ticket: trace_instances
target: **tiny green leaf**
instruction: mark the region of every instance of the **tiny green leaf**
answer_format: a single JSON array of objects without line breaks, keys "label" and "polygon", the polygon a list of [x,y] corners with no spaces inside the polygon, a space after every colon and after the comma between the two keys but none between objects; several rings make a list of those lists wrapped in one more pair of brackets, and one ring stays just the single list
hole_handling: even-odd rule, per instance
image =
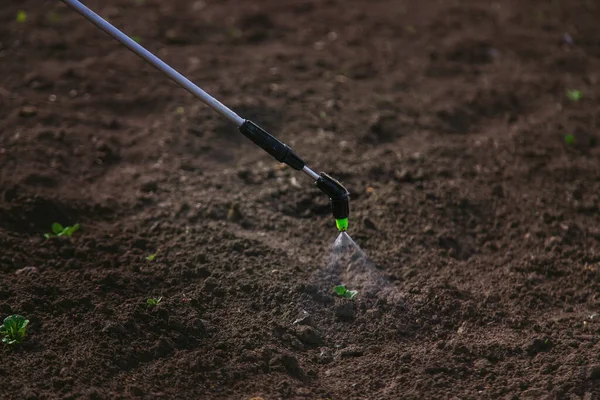
[{"label": "tiny green leaf", "polygon": [[334,292],[338,295],[346,298],[353,299],[358,293],[357,291],[353,290],[347,290],[345,286],[343,285],[339,285],[334,287]]},{"label": "tiny green leaf", "polygon": [[71,237],[73,233],[75,233],[80,228],[80,224],[76,224],[72,226],[65,228],[64,232],[67,236]]},{"label": "tiny green leaf", "polygon": [[581,91],[577,90],[567,90],[567,96],[571,101],[576,102],[580,100],[583,96]]},{"label": "tiny green leaf", "polygon": [[231,37],[232,38],[240,38],[242,35],[242,31],[236,28],[232,27],[227,29],[227,35]]},{"label": "tiny green leaf", "polygon": [[23,23],[27,21],[27,14],[25,11],[21,10],[19,11],[18,12],[16,18],[16,22],[21,23]]},{"label": "tiny green leaf", "polygon": [[26,329],[29,322],[26,318],[19,315],[13,315],[5,318],[3,323],[0,327],[0,334],[4,336],[2,342],[9,345],[18,344],[22,343],[23,340],[26,335]]},{"label": "tiny green leaf", "polygon": [[569,145],[573,145],[575,142],[575,136],[572,134],[566,134],[564,138],[565,144]]},{"label": "tiny green leaf", "polygon": [[335,286],[334,289],[335,293],[340,296],[344,296],[346,289],[344,285],[337,285],[339,286]]},{"label": "tiny green leaf", "polygon": [[55,223],[53,224],[52,225],[52,232],[57,235],[63,232],[64,231],[64,227],[60,224],[59,223]]},{"label": "tiny green leaf", "polygon": [[58,223],[54,223],[52,226],[52,232],[54,233],[47,233],[43,236],[47,239],[52,236],[56,235],[57,236],[65,236],[65,235],[69,237],[73,235],[80,227],[80,224],[76,224],[72,226],[63,227],[62,225]]},{"label": "tiny green leaf", "polygon": [[151,308],[158,305],[162,300],[162,296],[158,298],[151,298],[147,299],[146,303],[149,308]]},{"label": "tiny green leaf", "polygon": [[57,22],[59,22],[61,18],[61,16],[59,13],[52,11],[47,14],[47,20],[54,23]]},{"label": "tiny green leaf", "polygon": [[156,255],[156,253],[154,254],[152,254],[146,257],[147,260],[149,261],[153,261],[155,259]]},{"label": "tiny green leaf", "polygon": [[133,36],[132,39],[137,43],[141,43],[142,40],[140,36]]}]

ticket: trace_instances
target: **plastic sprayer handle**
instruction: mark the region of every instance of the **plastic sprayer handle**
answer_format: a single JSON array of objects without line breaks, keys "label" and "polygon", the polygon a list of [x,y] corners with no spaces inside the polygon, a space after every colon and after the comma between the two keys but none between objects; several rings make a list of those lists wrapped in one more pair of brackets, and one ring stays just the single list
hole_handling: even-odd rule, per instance
[{"label": "plastic sprayer handle", "polygon": [[260,127],[251,121],[246,120],[239,129],[241,133],[251,140],[260,147],[267,152],[277,160],[288,165],[293,168],[301,171],[305,166],[304,161],[294,153],[290,147],[276,138]]}]

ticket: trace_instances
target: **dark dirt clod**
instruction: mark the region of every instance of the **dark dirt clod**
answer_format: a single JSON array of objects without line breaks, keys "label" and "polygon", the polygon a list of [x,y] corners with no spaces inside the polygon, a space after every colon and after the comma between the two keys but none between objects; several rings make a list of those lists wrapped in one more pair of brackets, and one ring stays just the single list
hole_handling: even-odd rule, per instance
[{"label": "dark dirt clod", "polygon": [[209,293],[213,291],[219,286],[219,282],[217,279],[212,277],[209,277],[205,279],[202,287],[202,291],[205,292]]},{"label": "dark dirt clod", "polygon": [[402,133],[401,127],[398,123],[397,113],[388,111],[388,112],[379,113],[373,116],[369,127],[369,131],[362,140],[371,144],[379,144],[388,142],[400,137]]},{"label": "dark dirt clod", "polygon": [[141,184],[140,189],[144,192],[156,192],[158,189],[158,183],[155,179],[150,179],[145,181]]},{"label": "dark dirt clod", "polygon": [[589,368],[589,378],[595,380],[600,380],[600,364],[594,364],[596,365],[591,365]]},{"label": "dark dirt clod", "polygon": [[301,341],[307,344],[311,345],[315,345],[322,344],[323,340],[319,332],[314,328],[306,325],[302,325],[296,328],[296,334]]},{"label": "dark dirt clod", "polygon": [[540,352],[542,352],[546,351],[551,347],[551,343],[548,339],[536,338],[535,338],[525,347],[525,351],[526,351],[528,355],[533,356]]},{"label": "dark dirt clod", "polygon": [[360,347],[348,347],[350,348],[345,348],[341,350],[340,350],[339,354],[342,358],[353,357],[359,357],[363,355],[364,353],[363,349]]},{"label": "dark dirt clod", "polygon": [[[303,176],[269,157],[219,116],[58,1],[2,1],[0,21],[0,319],[18,313],[32,322],[22,347],[0,346],[0,399],[9,392],[20,398],[61,399],[324,399],[600,399],[598,347],[600,275],[600,137],[599,133],[600,9],[596,1],[503,0],[410,1],[388,0],[309,1],[127,0],[84,1],[244,117],[255,121],[291,146],[312,167],[338,177],[351,192],[350,235],[370,259],[348,259],[329,270],[332,243],[337,235],[326,198]],[[53,223],[83,226],[73,237],[43,239]],[[342,283],[360,294],[352,301],[332,295],[332,287]],[[579,102],[567,99],[566,90],[580,90],[584,96]],[[163,295],[161,306],[148,309],[145,300]],[[341,357],[342,351],[361,348],[363,356]],[[25,24],[15,21],[20,9],[28,14]],[[313,320],[294,324],[305,312]]]},{"label": "dark dirt clod", "polygon": [[281,366],[291,375],[297,377],[303,375],[303,372],[299,365],[297,358],[291,355],[287,354],[277,354],[270,360],[269,364],[274,371],[281,370]]},{"label": "dark dirt clod", "polygon": [[355,316],[355,304],[349,301],[337,305],[335,308],[335,316],[339,319],[345,321],[352,321]]},{"label": "dark dirt clod", "polygon": [[368,229],[377,230],[377,226],[373,220],[367,217],[368,218],[365,218],[363,222],[365,227]]}]

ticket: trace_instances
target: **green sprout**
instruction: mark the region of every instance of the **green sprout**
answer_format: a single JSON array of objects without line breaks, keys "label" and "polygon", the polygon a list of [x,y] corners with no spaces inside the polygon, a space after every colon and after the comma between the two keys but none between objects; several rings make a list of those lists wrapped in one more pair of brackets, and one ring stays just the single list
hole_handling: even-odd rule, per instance
[{"label": "green sprout", "polygon": [[146,257],[146,260],[151,261],[153,261],[156,257],[157,254],[155,253],[153,254],[152,254]]},{"label": "green sprout", "polygon": [[231,27],[227,29],[227,35],[232,38],[235,39],[240,38],[242,35],[242,31],[234,27]]},{"label": "green sprout", "polygon": [[61,16],[59,13],[52,11],[47,14],[47,20],[53,23],[59,22],[61,20]]},{"label": "green sprout", "polygon": [[139,44],[140,42],[141,44],[142,38],[139,36],[133,36],[132,38],[135,42]]},{"label": "green sprout", "polygon": [[54,223],[52,226],[52,233],[47,233],[43,236],[47,239],[51,237],[52,236],[66,236],[70,237],[80,228],[80,224],[76,224],[72,226],[63,227],[62,225],[58,223]]},{"label": "green sprout", "polygon": [[573,145],[575,142],[575,136],[572,134],[566,134],[564,138],[565,144],[569,145]]},{"label": "green sprout", "polygon": [[567,90],[566,93],[567,96],[571,101],[576,102],[580,100],[583,96],[581,91],[579,90]]},{"label": "green sprout", "polygon": [[358,294],[358,292],[354,290],[347,290],[345,286],[343,285],[339,285],[334,287],[334,292],[339,296],[347,298],[352,299]]},{"label": "green sprout", "polygon": [[23,340],[26,335],[26,329],[29,322],[25,317],[18,315],[13,315],[5,318],[3,323],[0,327],[0,334],[4,336],[2,342],[9,345],[20,344]]},{"label": "green sprout", "polygon": [[162,297],[158,297],[160,298],[151,298],[147,299],[146,303],[148,308],[152,308],[158,305],[162,301]]},{"label": "green sprout", "polygon": [[19,11],[18,12],[16,18],[16,22],[21,23],[25,23],[27,20],[27,14],[25,11],[21,10]]}]

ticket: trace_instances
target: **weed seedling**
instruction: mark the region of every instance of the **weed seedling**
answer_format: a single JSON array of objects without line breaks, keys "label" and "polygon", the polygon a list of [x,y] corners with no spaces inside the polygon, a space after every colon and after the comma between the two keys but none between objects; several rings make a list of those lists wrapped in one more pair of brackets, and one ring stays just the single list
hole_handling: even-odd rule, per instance
[{"label": "weed seedling", "polygon": [[232,28],[227,29],[227,35],[232,38],[235,39],[240,38],[242,35],[242,31],[236,28],[230,27]]},{"label": "weed seedling", "polygon": [[357,291],[353,290],[347,290],[345,286],[343,285],[339,285],[334,287],[334,292],[339,296],[346,298],[353,299],[358,293]]},{"label": "weed seedling", "polygon": [[581,91],[577,90],[567,90],[566,94],[567,96],[571,101],[576,102],[580,100],[583,96]]},{"label": "weed seedling", "polygon": [[55,23],[60,21],[61,20],[61,16],[59,13],[55,12],[51,12],[47,14],[47,20],[50,22]]},{"label": "weed seedling", "polygon": [[9,345],[20,344],[23,340],[26,335],[26,329],[29,322],[25,317],[18,315],[13,315],[5,318],[2,326],[0,326],[0,333],[3,337],[2,342]]},{"label": "weed seedling", "polygon": [[567,134],[566,136],[565,134],[564,140],[566,145],[573,145],[575,142],[575,136],[572,134]]},{"label": "weed seedling", "polygon": [[155,258],[157,254],[155,253],[153,254],[152,254],[146,257],[147,260],[149,261],[153,261]]},{"label": "weed seedling", "polygon": [[158,305],[162,301],[162,297],[158,297],[160,298],[151,298],[147,299],[146,303],[148,307],[148,308],[152,308]]},{"label": "weed seedling", "polygon": [[52,226],[52,233],[48,233],[43,236],[46,238],[48,238],[52,236],[66,236],[71,237],[78,229],[79,231],[80,225],[76,224],[72,226],[63,227],[62,225],[58,223],[54,223]]},{"label": "weed seedling", "polygon": [[16,22],[21,23],[25,23],[27,20],[27,14],[26,12],[21,10],[22,11],[18,11],[16,18]]}]

